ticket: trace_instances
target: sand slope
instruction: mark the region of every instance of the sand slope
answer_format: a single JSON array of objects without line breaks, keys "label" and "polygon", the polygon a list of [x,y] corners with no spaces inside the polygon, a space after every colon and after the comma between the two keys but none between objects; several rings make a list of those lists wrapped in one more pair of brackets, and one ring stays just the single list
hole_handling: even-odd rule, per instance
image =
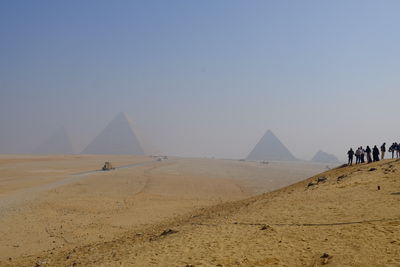
[{"label": "sand slope", "polygon": [[[43,253],[38,257],[20,258],[9,263],[14,265],[29,265],[45,262],[54,266],[120,266],[316,266],[327,264],[334,266],[400,266],[400,160],[387,160],[378,163],[335,169],[288,187],[256,197],[200,209],[196,212],[166,220],[161,223],[124,233],[118,238],[105,242],[98,242],[68,250]],[[328,179],[314,185],[308,186],[310,182],[315,182],[320,176]],[[165,229],[171,229],[177,232],[161,234]],[[376,190],[379,184],[382,190]]]},{"label": "sand slope", "polygon": [[[253,162],[201,159],[182,159],[174,158],[160,163],[148,157],[128,156],[86,156],[0,156],[0,167],[6,176],[0,176],[0,265],[31,266],[39,263],[36,257],[51,257],[87,246],[94,246],[128,237],[138,237],[137,233],[142,233],[144,238],[149,229],[159,229],[160,225],[169,224],[203,208],[229,201],[244,199],[254,195],[290,184],[322,170],[326,166],[302,163],[289,164],[273,163],[266,165]],[[135,164],[143,164],[107,172],[95,172],[105,160],[110,160],[117,166]],[[54,261],[49,265],[70,265],[61,256],[60,261]],[[80,173],[85,173],[84,177],[80,177]]]}]

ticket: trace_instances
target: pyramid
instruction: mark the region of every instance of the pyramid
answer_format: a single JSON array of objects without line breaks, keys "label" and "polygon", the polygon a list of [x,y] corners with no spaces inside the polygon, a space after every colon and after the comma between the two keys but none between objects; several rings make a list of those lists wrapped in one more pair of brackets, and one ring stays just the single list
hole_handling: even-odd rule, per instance
[{"label": "pyramid", "polygon": [[65,128],[61,128],[56,132],[48,139],[36,149],[32,152],[35,154],[74,154],[74,148],[71,142],[67,132]]},{"label": "pyramid", "polygon": [[113,154],[117,155],[121,154],[132,155],[144,155],[145,153],[143,146],[137,135],[134,130],[131,123],[124,113],[121,112],[116,116],[96,138],[82,151],[82,154]]},{"label": "pyramid", "polygon": [[319,150],[312,159],[312,161],[316,162],[325,163],[338,163],[339,161],[337,157],[335,155],[327,153],[321,150]]},{"label": "pyramid", "polygon": [[247,160],[263,160],[284,161],[292,161],[296,160],[296,159],[280,140],[274,135],[272,131],[268,130],[258,143],[250,153],[247,158]]}]

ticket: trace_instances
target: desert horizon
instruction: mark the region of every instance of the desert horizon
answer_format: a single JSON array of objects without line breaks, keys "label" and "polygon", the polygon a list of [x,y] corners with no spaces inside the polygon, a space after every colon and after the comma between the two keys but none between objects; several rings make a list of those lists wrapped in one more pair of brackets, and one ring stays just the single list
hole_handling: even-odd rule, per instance
[{"label": "desert horizon", "polygon": [[33,0],[1,0],[0,8],[0,266],[50,267],[55,266],[226,267],[281,266],[400,267],[400,126],[397,122],[400,94],[400,37],[398,33],[400,0],[273,1],[258,0],[246,1],[224,0],[181,1]]}]

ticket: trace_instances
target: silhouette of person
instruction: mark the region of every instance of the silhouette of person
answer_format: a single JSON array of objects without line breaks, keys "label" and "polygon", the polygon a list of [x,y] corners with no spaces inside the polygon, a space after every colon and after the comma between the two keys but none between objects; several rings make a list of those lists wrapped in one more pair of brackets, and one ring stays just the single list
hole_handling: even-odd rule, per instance
[{"label": "silhouette of person", "polygon": [[356,164],[360,163],[360,158],[361,152],[359,146],[355,152],[356,162]]},{"label": "silhouette of person", "polygon": [[376,145],[375,145],[373,149],[373,160],[374,162],[379,161],[379,150]]},{"label": "silhouette of person", "polygon": [[386,143],[383,143],[382,147],[381,145],[381,158],[383,161],[384,157],[386,150]]},{"label": "silhouette of person", "polygon": [[396,151],[396,155],[398,159],[400,156],[400,141],[398,144],[397,142]]},{"label": "silhouette of person", "polygon": [[394,158],[394,154],[397,149],[397,143],[393,143],[389,148],[388,152],[390,153],[391,151],[392,155],[392,160]]},{"label": "silhouette of person", "polygon": [[370,147],[368,146],[367,146],[365,151],[367,155],[367,162],[370,163],[372,162],[371,152],[372,152]]},{"label": "silhouette of person", "polygon": [[352,165],[353,161],[354,152],[352,148],[349,148],[351,149],[347,152],[348,156],[348,165]]},{"label": "silhouette of person", "polygon": [[365,163],[364,156],[365,158],[365,151],[362,147],[361,145],[360,150],[360,154],[361,152],[360,157],[360,161],[361,163]]}]

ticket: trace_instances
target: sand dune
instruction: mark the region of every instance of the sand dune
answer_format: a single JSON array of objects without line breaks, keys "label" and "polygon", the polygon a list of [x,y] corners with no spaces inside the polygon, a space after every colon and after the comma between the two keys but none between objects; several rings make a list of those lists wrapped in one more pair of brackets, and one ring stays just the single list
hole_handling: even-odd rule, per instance
[{"label": "sand dune", "polygon": [[[237,249],[245,246],[246,239],[240,235],[230,236],[229,231],[237,232],[239,225],[225,222],[245,206],[254,200],[241,201],[257,194],[287,185],[323,170],[326,166],[300,163],[271,163],[267,165],[251,162],[198,159],[172,159],[164,162],[153,161],[148,164],[131,168],[122,168],[115,171],[94,173],[78,181],[35,193],[29,203],[18,203],[11,210],[7,210],[0,214],[1,236],[0,245],[1,265],[28,266],[45,263],[51,266],[68,266],[72,264],[91,265],[114,265],[119,264],[145,266],[179,266],[187,264],[232,264],[226,261],[230,256],[224,252],[239,255],[241,250],[228,251],[229,243],[219,245],[218,249],[213,245],[223,241],[235,240],[241,244]],[[98,169],[104,160],[112,160],[117,166],[150,161],[148,157],[112,156],[62,156],[58,157],[34,157],[2,158],[0,168],[11,177],[15,177],[15,181],[2,176],[0,183],[3,190],[0,201],[19,194],[18,192],[68,179],[74,174]],[[156,236],[167,228],[178,229],[178,233],[160,238]],[[255,212],[250,216],[261,216],[262,212],[249,207],[248,211]],[[243,229],[256,231],[259,227],[248,227]],[[217,227],[204,225],[208,223],[221,225]],[[110,260],[108,257],[110,253],[117,255]],[[170,238],[180,238],[169,243]],[[275,220],[287,220],[278,216]],[[213,256],[217,251],[220,258]],[[251,222],[251,217],[244,216]],[[35,175],[27,177],[27,173]]]},{"label": "sand dune", "polygon": [[[400,161],[389,160],[378,163],[332,170],[291,186],[270,193],[244,200],[217,205],[158,225],[154,225],[141,232],[133,231],[109,242],[101,242],[52,255],[42,254],[41,259],[45,259],[56,265],[79,264],[85,266],[92,265],[113,266],[117,265],[128,266],[317,266],[327,264],[331,266],[400,266],[400,185],[399,181]],[[35,259],[29,258],[21,263],[29,263]],[[173,231],[163,233],[165,229],[172,229]],[[382,190],[377,189],[378,184]]]}]

